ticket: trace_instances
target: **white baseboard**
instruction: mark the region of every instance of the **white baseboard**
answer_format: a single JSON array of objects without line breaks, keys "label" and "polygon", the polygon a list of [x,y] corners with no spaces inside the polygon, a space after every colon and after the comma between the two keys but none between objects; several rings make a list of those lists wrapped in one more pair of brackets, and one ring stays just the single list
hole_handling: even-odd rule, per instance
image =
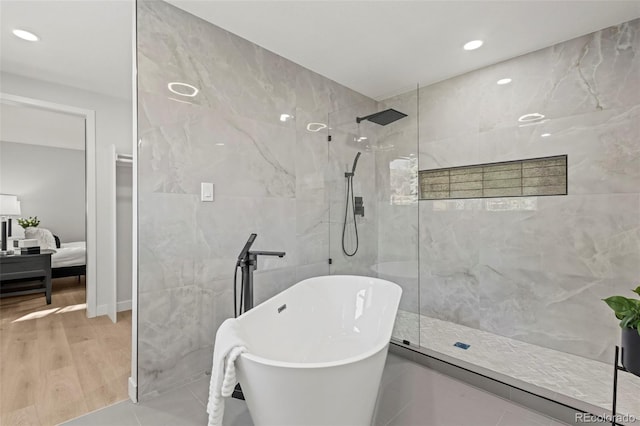
[{"label": "white baseboard", "polygon": [[137,385],[134,380],[133,377],[129,377],[128,382],[128,393],[130,398],[132,402],[136,403],[138,402],[137,397]]},{"label": "white baseboard", "polygon": [[[127,301],[123,301],[117,302],[116,308],[117,312],[127,311],[132,309],[132,301],[130,300],[125,300]],[[108,311],[108,305],[100,305],[97,307],[97,311],[96,316],[98,316],[107,315]]]}]

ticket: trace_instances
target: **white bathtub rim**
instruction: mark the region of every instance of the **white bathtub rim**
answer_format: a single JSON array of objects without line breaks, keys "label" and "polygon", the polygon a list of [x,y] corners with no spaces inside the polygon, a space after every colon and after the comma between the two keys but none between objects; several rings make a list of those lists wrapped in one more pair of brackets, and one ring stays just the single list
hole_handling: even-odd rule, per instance
[{"label": "white bathtub rim", "polygon": [[390,340],[382,343],[384,344],[377,345],[373,348],[355,356],[340,359],[336,361],[307,363],[299,362],[292,362],[278,361],[251,354],[248,352],[243,353],[241,357],[266,366],[297,369],[316,369],[334,367],[351,364],[365,359],[374,355],[389,346]]},{"label": "white bathtub rim", "polygon": [[[263,365],[283,368],[310,369],[315,369],[341,366],[363,360],[374,355],[389,346],[392,335],[393,323],[391,323],[389,329],[389,339],[382,342],[363,352],[353,356],[334,361],[316,362],[304,363],[306,362],[291,362],[274,360],[269,358],[262,357],[251,353],[251,347],[247,347],[248,352],[242,353],[240,357]],[[385,279],[359,275],[329,275],[323,276],[308,278],[293,285],[296,285],[315,278],[330,277],[334,279],[341,278],[360,278],[373,279],[379,281],[383,281],[394,286],[399,292],[395,309],[396,313],[393,318],[394,323],[396,317],[403,291],[402,287],[396,283]],[[280,296],[284,292],[280,292],[260,304],[266,303]],[[235,319],[236,321],[242,319],[243,316],[252,312],[250,311]]]}]

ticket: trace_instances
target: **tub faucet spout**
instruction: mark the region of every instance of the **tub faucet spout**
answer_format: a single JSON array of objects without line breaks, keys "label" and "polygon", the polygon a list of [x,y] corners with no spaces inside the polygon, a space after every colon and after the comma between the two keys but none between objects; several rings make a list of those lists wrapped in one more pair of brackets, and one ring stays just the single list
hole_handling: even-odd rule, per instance
[{"label": "tub faucet spout", "polygon": [[257,256],[259,255],[264,256],[276,256],[281,258],[285,256],[286,254],[285,252],[267,251],[253,251],[248,253]]}]

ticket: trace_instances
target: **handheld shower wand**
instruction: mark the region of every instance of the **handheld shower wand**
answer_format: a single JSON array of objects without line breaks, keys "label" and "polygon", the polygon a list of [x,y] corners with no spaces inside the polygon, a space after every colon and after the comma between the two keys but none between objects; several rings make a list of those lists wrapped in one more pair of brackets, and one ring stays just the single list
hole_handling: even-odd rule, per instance
[{"label": "handheld shower wand", "polygon": [[351,171],[352,177],[355,173],[355,171],[357,164],[358,160],[361,154],[361,152],[358,152],[355,157],[354,160],[354,162],[352,168],[352,173]]},{"label": "handheld shower wand", "polygon": [[[346,191],[345,214],[342,233],[342,249],[345,255],[350,257],[355,255],[357,253],[359,246],[359,242],[356,218],[356,210],[353,186],[353,179],[358,160],[362,152],[358,152],[355,156],[351,172],[345,172],[346,184]],[[352,207],[353,222],[355,234],[355,249],[351,252],[348,251],[346,247],[345,241],[347,222],[349,211],[349,201],[351,201]]]},{"label": "handheld shower wand", "polygon": [[351,178],[355,175],[355,171],[359,157],[361,154],[361,152],[358,152],[355,157],[354,160],[352,167],[352,171],[350,172],[345,172],[345,178]]}]

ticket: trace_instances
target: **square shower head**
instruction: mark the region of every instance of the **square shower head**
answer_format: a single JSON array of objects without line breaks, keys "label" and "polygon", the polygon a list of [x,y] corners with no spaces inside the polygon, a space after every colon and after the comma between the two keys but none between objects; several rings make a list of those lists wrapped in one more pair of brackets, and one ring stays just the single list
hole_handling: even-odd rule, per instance
[{"label": "square shower head", "polygon": [[367,120],[380,125],[385,126],[393,122],[402,118],[406,117],[408,115],[393,109],[386,109],[388,110],[381,111],[362,118],[357,118],[358,123],[363,120]]}]

